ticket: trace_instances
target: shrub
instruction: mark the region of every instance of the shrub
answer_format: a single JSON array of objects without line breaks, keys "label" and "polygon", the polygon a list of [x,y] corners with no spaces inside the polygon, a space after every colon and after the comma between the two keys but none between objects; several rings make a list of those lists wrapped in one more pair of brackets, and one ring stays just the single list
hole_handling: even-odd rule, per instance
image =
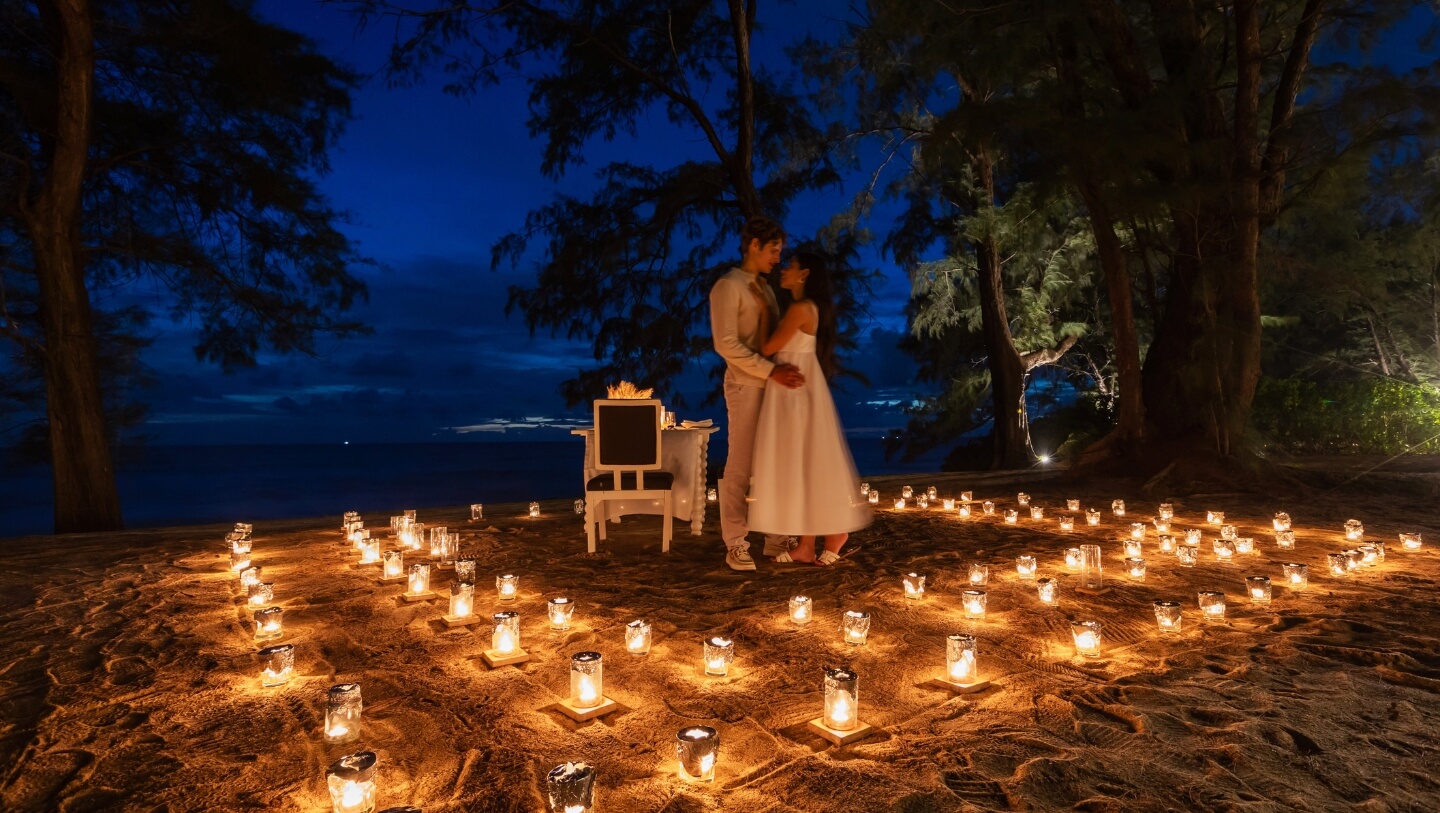
[{"label": "shrub", "polygon": [[1300,453],[1326,453],[1391,454],[1440,452],[1440,392],[1433,387],[1380,378],[1354,382],[1328,382],[1294,378],[1261,378],[1250,418],[1250,428],[1264,448]]}]

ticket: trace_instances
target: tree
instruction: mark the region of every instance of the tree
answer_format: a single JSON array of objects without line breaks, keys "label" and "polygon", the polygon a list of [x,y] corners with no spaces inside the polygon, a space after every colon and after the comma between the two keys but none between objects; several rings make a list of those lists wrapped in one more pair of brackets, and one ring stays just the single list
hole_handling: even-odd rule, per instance
[{"label": "tree", "polygon": [[[582,163],[589,144],[644,135],[646,116],[662,114],[671,129],[704,145],[671,168],[616,161],[597,170],[598,189],[588,198],[563,194],[527,216],[523,226],[494,245],[493,265],[524,262],[541,243],[535,285],[511,288],[509,307],[523,314],[528,327],[590,340],[596,366],[579,372],[561,388],[571,405],[603,393],[605,385],[623,377],[668,394],[688,362],[711,353],[705,308],[707,288],[738,256],[737,230],[746,218],[763,213],[782,219],[799,193],[837,183],[839,177],[803,104],[775,75],[755,67],[750,46],[759,15],[755,0],[715,3],[710,0],[588,0],[576,3],[524,1],[485,7],[443,1],[344,0],[368,24],[384,18],[397,22],[397,37],[387,69],[395,82],[415,81],[436,64],[451,78],[446,89],[465,96],[500,80],[500,68],[530,71],[530,131],[544,141],[542,172],[556,178]],[[850,266],[854,237],[822,232],[819,246],[837,260],[836,277],[841,296],[853,302],[869,273]]]},{"label": "tree", "polygon": [[92,297],[97,290],[118,296],[140,280],[170,293],[169,315],[199,320],[196,356],[232,368],[253,364],[259,350],[310,351],[317,334],[345,335],[362,327],[340,316],[365,289],[348,269],[358,259],[314,185],[313,174],[325,170],[325,153],[348,115],[353,76],[317,53],[307,39],[258,20],[249,0],[181,0],[171,3],[44,0],[0,7],[0,233],[5,248],[0,275],[3,327],[20,355],[43,368],[48,441],[54,474],[56,532],[111,530],[122,526],[107,433],[96,326]]}]

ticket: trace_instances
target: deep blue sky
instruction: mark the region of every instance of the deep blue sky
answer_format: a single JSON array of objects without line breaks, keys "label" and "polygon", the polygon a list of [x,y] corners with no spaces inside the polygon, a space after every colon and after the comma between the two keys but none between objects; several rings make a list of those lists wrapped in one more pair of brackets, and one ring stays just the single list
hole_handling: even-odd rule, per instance
[{"label": "deep blue sky", "polygon": [[[619,158],[667,164],[707,149],[694,135],[676,130],[659,116],[642,126],[640,139],[594,144],[584,165],[554,183],[539,174],[541,144],[526,132],[528,87],[520,76],[466,99],[443,94],[440,79],[392,90],[378,74],[392,34],[383,24],[358,31],[355,18],[338,7],[307,0],[261,0],[263,16],[313,38],[324,53],[370,77],[354,97],[354,117],[331,156],[332,171],[320,181],[325,194],[354,220],[345,230],[380,267],[360,269],[371,298],[354,313],[374,328],[373,336],[323,344],[319,357],[263,357],[257,369],[228,376],[193,359],[194,323],[156,320],[157,340],[145,358],[160,374],[149,422],[139,430],[159,443],[380,442],[475,439],[534,438],[536,424],[563,426],[584,414],[564,411],[557,384],[591,359],[588,344],[529,333],[519,318],[503,315],[506,286],[528,281],[529,267],[490,270],[489,249],[497,237],[522,225],[524,214],[562,192],[584,195],[593,183],[592,169]],[[875,389],[857,388],[838,399],[851,430],[880,430],[904,423],[897,410],[865,405],[909,393],[914,366],[894,349],[910,284],[900,270],[886,265],[886,278],[872,306],[874,336],[855,365],[870,373]],[[836,3],[806,2],[770,8],[754,47],[760,65],[786,69],[781,50],[806,31],[833,35],[839,24],[828,15]],[[786,225],[793,234],[810,235],[852,194],[847,188],[802,201]],[[723,417],[723,407],[692,408],[681,417]],[[482,436],[466,430],[477,426],[494,431]]]}]

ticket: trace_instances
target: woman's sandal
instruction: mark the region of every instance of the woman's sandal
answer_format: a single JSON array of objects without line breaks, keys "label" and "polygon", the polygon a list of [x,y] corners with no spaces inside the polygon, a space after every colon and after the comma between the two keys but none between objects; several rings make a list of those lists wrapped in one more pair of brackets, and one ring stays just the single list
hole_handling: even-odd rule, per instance
[{"label": "woman's sandal", "polygon": [[844,553],[838,554],[827,549],[820,552],[815,559],[814,563],[819,566],[830,566],[843,559],[847,558],[851,555],[859,550],[859,546],[849,546]]}]

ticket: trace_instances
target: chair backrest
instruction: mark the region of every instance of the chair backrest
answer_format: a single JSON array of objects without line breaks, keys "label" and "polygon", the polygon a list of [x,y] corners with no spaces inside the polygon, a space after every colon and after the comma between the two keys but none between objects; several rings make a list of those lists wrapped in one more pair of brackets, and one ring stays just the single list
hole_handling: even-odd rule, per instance
[{"label": "chair backrest", "polygon": [[595,445],[595,469],[602,471],[653,471],[661,468],[661,401],[654,399],[597,399],[594,404]]}]

